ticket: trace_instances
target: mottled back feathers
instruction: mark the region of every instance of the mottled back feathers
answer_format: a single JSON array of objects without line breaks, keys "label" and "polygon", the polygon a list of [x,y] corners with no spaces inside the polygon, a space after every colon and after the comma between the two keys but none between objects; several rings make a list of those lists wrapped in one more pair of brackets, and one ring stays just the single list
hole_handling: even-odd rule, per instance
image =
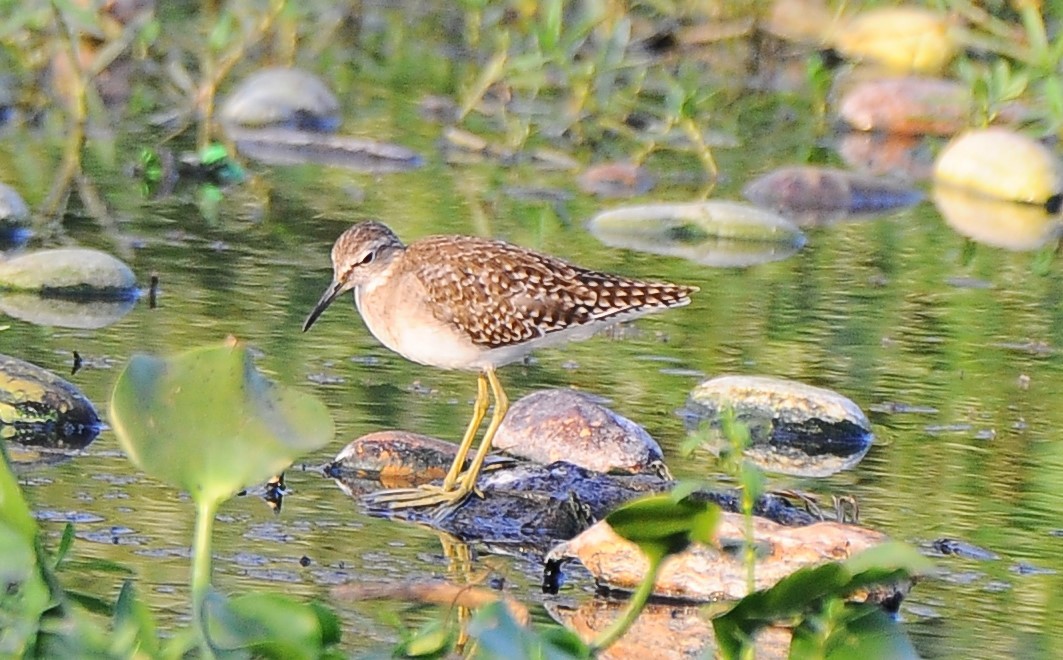
[{"label": "mottled back feathers", "polygon": [[436,319],[453,325],[477,345],[489,349],[524,343],[549,334],[599,321],[624,318],[687,304],[698,287],[641,281],[580,268],[559,259],[537,253],[503,242],[474,237],[446,235],[426,238],[407,246],[400,269],[414,272],[427,292],[427,303]]}]

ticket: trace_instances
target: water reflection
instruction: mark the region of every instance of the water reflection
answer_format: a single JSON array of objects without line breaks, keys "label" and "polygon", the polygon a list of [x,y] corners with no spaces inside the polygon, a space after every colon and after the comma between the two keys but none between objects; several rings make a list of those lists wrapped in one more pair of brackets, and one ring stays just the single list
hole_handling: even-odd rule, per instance
[{"label": "water reflection", "polygon": [[96,329],[105,327],[115,323],[125,317],[135,306],[138,299],[134,296],[117,300],[73,299],[22,292],[0,292],[0,311],[10,317],[41,326],[49,326],[78,329]]},{"label": "water reflection", "polygon": [[983,244],[1015,251],[1029,251],[1036,250],[1058,239],[1063,231],[1063,222],[1057,214],[1049,214],[1042,206],[989,198],[944,185],[936,185],[933,190],[933,201],[946,223],[958,233]]}]

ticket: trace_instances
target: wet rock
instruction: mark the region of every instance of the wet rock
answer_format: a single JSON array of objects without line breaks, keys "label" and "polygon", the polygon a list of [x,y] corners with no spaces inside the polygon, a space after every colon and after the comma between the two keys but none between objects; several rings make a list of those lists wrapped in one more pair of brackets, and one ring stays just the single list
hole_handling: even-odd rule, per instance
[{"label": "wet rock", "polygon": [[0,311],[6,315],[35,325],[81,329],[96,329],[108,326],[122,319],[135,307],[137,300],[133,295],[125,299],[111,300],[87,299],[72,299],[21,292],[0,292]]},{"label": "wet rock", "polygon": [[[656,474],[605,474],[560,461],[545,466],[491,454],[478,481],[479,496],[469,497],[454,509],[369,509],[371,515],[427,525],[494,553],[542,556],[556,540],[573,537],[621,504],[643,495],[671,489],[673,482]],[[350,443],[321,471],[353,499],[383,487],[400,487],[440,480],[454,459],[457,444],[399,430],[368,434]],[[822,519],[779,495],[765,494],[754,504],[754,514],[787,525],[807,525]],[[723,510],[740,511],[742,504],[739,492],[731,491],[700,491],[694,496],[717,503]]]},{"label": "wet rock", "polygon": [[805,236],[792,222],[774,213],[739,202],[712,200],[707,202],[643,205],[617,208],[599,214],[590,220],[588,227],[591,233],[603,243],[610,246],[685,258],[700,264],[721,267],[742,267],[785,258],[795,253],[804,245]]},{"label": "wet rock", "polygon": [[[399,430],[390,430],[367,434],[348,443],[325,469],[326,474],[338,480],[373,479],[388,488],[423,484],[444,478],[457,453],[458,444],[423,435]],[[503,457],[489,455],[484,469],[489,470],[501,465],[511,465],[512,461]]]},{"label": "wet rock", "polygon": [[928,139],[908,135],[886,134],[871,132],[848,132],[840,137],[837,148],[839,154],[847,166],[864,173],[874,176],[887,176],[896,180],[921,181],[929,178],[932,172],[934,157],[932,146]]},{"label": "wet rock", "polygon": [[523,459],[545,465],[562,460],[600,473],[649,473],[668,478],[661,449],[655,440],[639,425],[602,405],[586,394],[567,389],[535,391],[512,405],[494,439],[493,448]]},{"label": "wet rock", "polygon": [[63,451],[83,448],[93,441],[103,426],[93,404],[73,385],[43,368],[10,356],[0,355],[0,432],[6,441],[33,448]]},{"label": "wet rock", "polygon": [[836,50],[847,58],[878,64],[896,72],[939,73],[954,57],[960,46],[955,36],[948,16],[929,9],[911,6],[873,8],[859,13],[843,23],[835,32],[832,42]]},{"label": "wet rock", "polygon": [[1053,211],[1058,211],[1060,195],[1063,190],[1063,172],[1053,153],[1042,144],[1024,135],[1006,128],[992,127],[967,132],[953,139],[939,155],[935,163],[933,175],[935,183],[949,186],[992,198],[1048,206]]},{"label": "wet rock", "polygon": [[935,540],[931,544],[931,548],[936,552],[944,556],[949,555],[967,559],[982,561],[989,561],[999,559],[999,555],[988,550],[967,542],[954,539],[943,538]]},{"label": "wet rock", "polygon": [[386,173],[406,171],[420,167],[423,163],[422,157],[416,152],[402,146],[368,139],[281,128],[271,128],[234,133],[236,147],[241,154],[266,164],[281,165],[315,163],[344,168],[359,172],[372,173]]},{"label": "wet rock", "polygon": [[1063,224],[1058,215],[1049,213],[1041,206],[1005,200],[994,199],[945,185],[935,185],[931,197],[941,216],[952,229],[961,235],[983,244],[1014,251],[1033,251],[1059,239],[1063,234]]},{"label": "wet rock", "polygon": [[137,297],[135,277],[127,265],[111,255],[96,250],[77,248],[62,249],[44,250],[22,254],[0,262],[0,290],[34,292],[47,296],[123,300]]},{"label": "wet rock", "polygon": [[783,40],[815,44],[821,44],[826,38],[829,30],[836,21],[836,15],[823,0],[775,0],[772,4],[762,29]]},{"label": "wet rock", "polygon": [[29,208],[17,190],[6,184],[0,182],[0,223],[7,224],[21,224],[29,219],[30,212]]},{"label": "wet rock", "polygon": [[326,84],[318,77],[301,69],[291,68],[268,68],[250,74],[232,91],[221,106],[219,117],[227,125],[251,128],[282,127],[310,131],[332,132],[340,126],[340,104]]},{"label": "wet rock", "polygon": [[417,108],[421,117],[427,120],[442,124],[452,124],[460,120],[461,109],[455,101],[449,97],[437,95],[425,95],[418,101]]},{"label": "wet rock", "polygon": [[839,116],[852,127],[862,131],[878,131],[911,135],[951,135],[967,128],[973,102],[969,86],[960,82],[942,79],[909,76],[896,78],[869,80],[857,84],[845,93],[839,104]]},{"label": "wet rock", "polygon": [[851,467],[861,460],[873,442],[870,422],[860,408],[848,398],[829,390],[782,379],[752,376],[722,376],[705,381],[694,389],[686,406],[681,412],[691,430],[708,428],[708,448],[712,451],[720,451],[730,443],[720,432],[721,418],[728,410],[733,410],[735,417],[750,429],[750,443],[744,455],[763,469],[778,473],[810,477],[826,476]]},{"label": "wet rock", "polygon": [[[687,550],[669,558],[662,567],[653,591],[656,596],[699,602],[741,598],[748,594],[748,573],[743,553],[746,521],[743,515],[724,512],[716,532],[714,547],[694,542]],[[753,518],[754,543],[758,547],[754,590],[766,589],[797,570],[848,558],[887,540],[884,534],[865,528],[833,522],[823,522],[801,527],[784,527],[760,518]],[[605,521],[601,521],[572,540],[558,544],[547,554],[548,565],[577,558],[601,586],[633,592],[644,578],[649,564],[638,546],[617,535]],[[854,600],[877,602],[894,599],[906,592],[907,585],[879,587],[853,596]]]},{"label": "wet rock", "polygon": [[655,183],[655,178],[643,168],[632,163],[623,162],[600,163],[590,167],[577,178],[577,183],[581,191],[605,198],[627,197],[643,194],[651,190]]},{"label": "wet rock", "polygon": [[[622,503],[651,492],[658,492],[669,487],[672,483],[650,475],[605,475],[562,462],[546,466],[523,463],[482,473],[477,485],[483,497],[469,497],[457,508],[442,515],[435,509],[368,510],[373,515],[423,524],[445,531],[467,542],[472,542],[495,553],[541,556],[555,540],[573,537]],[[379,488],[379,484],[349,481],[341,486],[352,496]]]},{"label": "wet rock", "polygon": [[745,186],[743,193],[746,198],[759,205],[776,210],[786,215],[803,219],[820,220],[841,217],[851,214],[883,211],[913,205],[922,199],[922,194],[914,189],[892,181],[837,169],[811,166],[797,166],[782,168],[760,176]]}]

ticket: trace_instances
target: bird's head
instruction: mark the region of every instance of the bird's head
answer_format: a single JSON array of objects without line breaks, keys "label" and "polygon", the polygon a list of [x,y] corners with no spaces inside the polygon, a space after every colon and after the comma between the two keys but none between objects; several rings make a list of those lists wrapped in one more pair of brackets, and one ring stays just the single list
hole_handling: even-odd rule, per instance
[{"label": "bird's head", "polygon": [[330,304],[343,293],[363,286],[388,268],[393,258],[404,249],[402,242],[386,225],[375,221],[366,221],[355,224],[343,233],[334,243],[331,254],[333,266],[333,280],[304,322],[303,331],[307,331]]}]

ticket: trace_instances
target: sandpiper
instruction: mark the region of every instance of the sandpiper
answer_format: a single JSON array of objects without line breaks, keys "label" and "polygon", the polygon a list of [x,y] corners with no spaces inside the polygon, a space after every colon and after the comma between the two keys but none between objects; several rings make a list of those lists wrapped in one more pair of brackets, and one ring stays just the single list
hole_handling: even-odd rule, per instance
[{"label": "sandpiper", "polygon": [[[461,235],[435,235],[405,246],[388,226],[371,220],[353,225],[336,240],[331,253],[334,273],[332,282],[303,323],[305,333],[327,307],[344,292],[353,290],[355,303],[369,331],[388,348],[417,363],[445,369],[477,370],[478,390],[472,418],[459,445],[457,455],[442,484],[380,491],[366,497],[369,505],[398,508],[458,504],[475,489],[476,480],[508,408],[508,400],[496,374],[496,368],[519,360],[537,348],[587,336],[610,324],[689,303],[697,287],[637,280],[581,268],[562,260],[501,241]],[[489,390],[495,401],[492,418],[469,468],[463,471],[469,451],[489,407]]]}]

